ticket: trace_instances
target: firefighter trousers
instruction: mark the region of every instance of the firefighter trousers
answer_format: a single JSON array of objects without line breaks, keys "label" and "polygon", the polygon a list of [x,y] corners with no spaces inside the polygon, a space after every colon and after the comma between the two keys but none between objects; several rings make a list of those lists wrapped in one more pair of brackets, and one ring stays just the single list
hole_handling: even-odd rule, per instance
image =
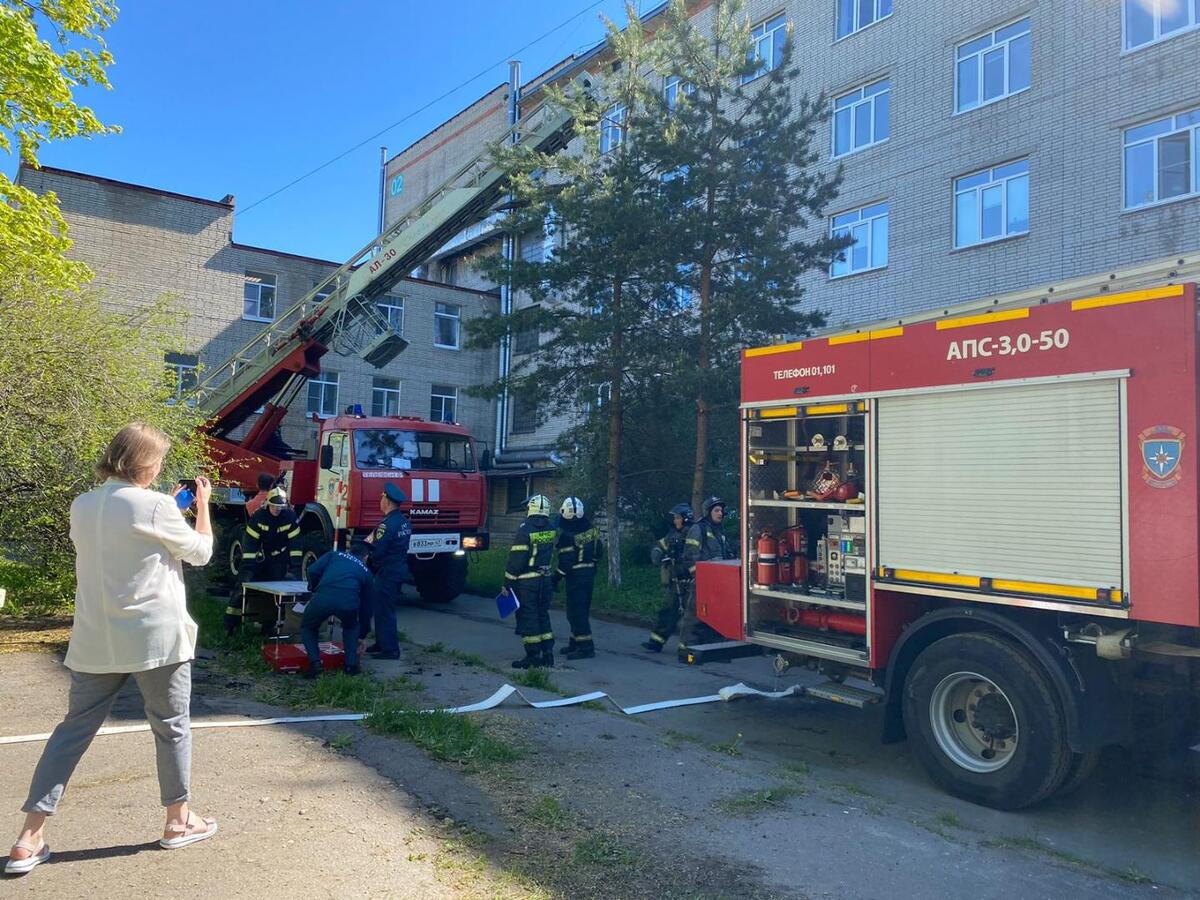
[{"label": "firefighter trousers", "polygon": [[663,646],[675,632],[679,624],[682,613],[682,607],[687,598],[688,582],[678,579],[663,586],[664,598],[663,606],[659,610],[655,626],[651,634],[651,640]]},{"label": "firefighter trousers", "polygon": [[698,618],[696,603],[696,584],[693,580],[688,583],[685,603],[679,625],[679,644],[681,648],[720,639],[719,635],[711,628]]},{"label": "firefighter trousers", "polygon": [[526,578],[508,582],[509,586],[516,592],[520,606],[514,613],[516,634],[521,637],[527,651],[538,650],[543,641],[553,642],[553,634],[549,614],[552,591],[551,575],[547,574],[532,578]]},{"label": "firefighter trousers", "polygon": [[571,641],[576,644],[592,643],[590,623],[590,609],[593,597],[594,585],[596,571],[594,567],[589,567],[569,570],[565,575],[566,611],[571,633]]}]

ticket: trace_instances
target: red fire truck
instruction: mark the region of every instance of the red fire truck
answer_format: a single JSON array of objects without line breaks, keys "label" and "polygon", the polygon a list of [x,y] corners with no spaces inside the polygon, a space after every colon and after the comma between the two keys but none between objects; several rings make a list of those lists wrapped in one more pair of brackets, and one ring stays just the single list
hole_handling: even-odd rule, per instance
[{"label": "red fire truck", "polygon": [[776,653],[777,667],[802,662],[831,676],[809,694],[853,705],[884,704],[885,740],[906,737],[934,781],[951,793],[990,806],[1013,810],[1082,783],[1104,746],[1125,741],[1130,732],[1129,674],[1134,661],[1154,655],[1176,662],[1200,655],[1200,470],[1197,461],[1197,292],[1194,284],[1162,282],[1154,287],[1059,300],[1052,294],[854,330],[848,333],[743,351],[741,387],[741,560],[703,563],[697,568],[699,616],[723,635]]}]

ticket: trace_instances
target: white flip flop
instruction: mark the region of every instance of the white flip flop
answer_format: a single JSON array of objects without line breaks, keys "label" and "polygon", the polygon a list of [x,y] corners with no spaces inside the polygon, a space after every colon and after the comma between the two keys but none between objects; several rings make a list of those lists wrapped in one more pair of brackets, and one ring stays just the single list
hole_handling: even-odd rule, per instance
[{"label": "white flip flop", "polygon": [[[168,825],[165,830],[172,833],[179,833],[179,837],[160,839],[159,846],[165,849],[177,849],[208,839],[217,833],[218,827],[216,820],[208,817],[199,817],[189,811],[187,825]],[[187,829],[200,824],[206,824],[206,831],[187,834]]]},{"label": "white flip flop", "polygon": [[23,849],[31,852],[32,856],[19,860],[15,860],[10,857],[5,866],[4,874],[24,874],[29,872],[38,865],[50,858],[51,853],[49,845],[44,843],[40,849],[26,841],[20,840],[13,845],[13,849]]}]

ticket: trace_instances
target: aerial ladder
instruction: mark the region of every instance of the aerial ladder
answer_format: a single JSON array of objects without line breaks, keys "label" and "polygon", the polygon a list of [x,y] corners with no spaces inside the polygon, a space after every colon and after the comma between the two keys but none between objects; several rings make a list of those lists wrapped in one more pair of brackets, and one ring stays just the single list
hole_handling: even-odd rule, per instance
[{"label": "aerial ladder", "polygon": [[[256,473],[278,469],[282,460],[268,449],[291,404],[308,380],[321,373],[321,358],[331,349],[342,355],[360,357],[378,369],[395,359],[408,344],[377,309],[379,299],[468,225],[487,216],[505,192],[505,173],[485,151],[465,165],[411,212],[384,231],[226,360],[209,369],[194,390],[191,401],[209,415],[204,428],[211,456],[220,468],[222,485],[253,493]],[[573,134],[573,117],[566,111],[544,103],[509,131],[508,140],[544,153],[555,153],[567,145]],[[585,92],[591,86],[585,76],[575,83]],[[249,428],[241,427],[257,414]]]}]

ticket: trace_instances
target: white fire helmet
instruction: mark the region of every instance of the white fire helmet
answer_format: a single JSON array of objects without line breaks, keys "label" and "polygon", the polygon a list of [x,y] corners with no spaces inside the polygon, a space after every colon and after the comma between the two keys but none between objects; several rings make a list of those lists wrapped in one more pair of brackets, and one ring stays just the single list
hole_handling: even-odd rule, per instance
[{"label": "white fire helmet", "polygon": [[527,502],[527,516],[549,516],[551,511],[551,505],[549,500],[545,495],[538,494],[530,497]]},{"label": "white fire helmet", "polygon": [[570,520],[582,518],[585,514],[585,510],[582,501],[575,497],[568,497],[563,502],[560,509],[561,518],[565,520]]}]

